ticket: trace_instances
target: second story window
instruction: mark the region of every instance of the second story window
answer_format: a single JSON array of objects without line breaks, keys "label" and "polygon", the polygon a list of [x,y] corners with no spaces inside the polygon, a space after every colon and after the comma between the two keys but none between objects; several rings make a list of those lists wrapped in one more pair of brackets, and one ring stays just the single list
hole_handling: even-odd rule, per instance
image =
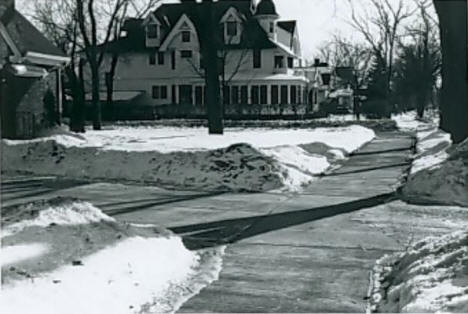
[{"label": "second story window", "polygon": [[190,31],[182,31],[182,42],[190,42],[191,40],[191,35]]},{"label": "second story window", "polygon": [[262,62],[261,55],[262,57],[261,50],[259,49],[254,49],[253,52],[253,67],[256,68],[261,68],[262,64]]},{"label": "second story window", "polygon": [[158,52],[158,64],[160,65],[164,65],[165,58],[164,57],[164,52]]},{"label": "second story window", "polygon": [[150,24],[146,26],[147,38],[151,39],[155,39],[159,37],[159,25],[155,24]]},{"label": "second story window", "polygon": [[190,50],[181,50],[181,58],[192,58],[192,51]]},{"label": "second story window", "polygon": [[274,67],[277,68],[284,68],[284,57],[282,56],[275,56],[274,59]]},{"label": "second story window", "polygon": [[274,22],[270,22],[269,27],[269,31],[270,33],[274,33],[275,30],[275,26]]},{"label": "second story window", "polygon": [[288,68],[293,68],[294,63],[294,59],[292,57],[288,57],[287,61],[288,65]]},{"label": "second story window", "polygon": [[156,61],[156,58],[155,53],[150,53],[149,56],[149,60],[148,60],[150,65],[155,65]]},{"label": "second story window", "polygon": [[227,23],[226,21],[226,35],[231,37],[233,36],[237,36],[238,32],[237,26],[237,22],[232,21],[228,21]]}]

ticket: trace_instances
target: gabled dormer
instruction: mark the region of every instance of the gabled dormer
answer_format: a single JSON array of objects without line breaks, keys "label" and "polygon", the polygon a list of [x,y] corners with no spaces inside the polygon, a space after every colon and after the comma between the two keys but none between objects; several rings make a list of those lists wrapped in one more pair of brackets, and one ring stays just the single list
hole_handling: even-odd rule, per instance
[{"label": "gabled dormer", "polygon": [[162,34],[161,33],[161,24],[159,20],[153,15],[155,14],[149,14],[145,20],[144,20],[143,24],[145,31],[145,38],[146,46],[149,47],[156,47],[160,46]]},{"label": "gabled dormer", "polygon": [[166,51],[170,47],[175,47],[182,50],[187,49],[198,49],[199,42],[198,37],[195,26],[189,17],[185,14],[183,14],[165,38],[160,47],[160,51]]},{"label": "gabled dormer", "polygon": [[223,16],[220,21],[221,27],[223,33],[224,43],[229,45],[230,44],[240,44],[243,28],[243,19],[239,12],[238,12],[236,8],[230,7]]}]

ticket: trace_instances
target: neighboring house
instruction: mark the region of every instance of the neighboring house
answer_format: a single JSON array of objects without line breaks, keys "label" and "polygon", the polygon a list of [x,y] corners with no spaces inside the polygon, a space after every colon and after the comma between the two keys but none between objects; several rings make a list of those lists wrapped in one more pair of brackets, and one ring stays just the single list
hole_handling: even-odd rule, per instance
[{"label": "neighboring house", "polygon": [[328,96],[336,100],[336,111],[339,113],[352,113],[354,110],[354,96],[356,88],[356,79],[353,67],[336,67],[334,75],[334,91]]},{"label": "neighboring house", "polygon": [[[273,0],[261,0],[256,7],[250,0],[219,0],[213,4],[214,18],[218,26],[212,30],[218,33],[222,41],[218,61],[222,67],[223,101],[225,105],[289,105],[306,103],[308,81],[303,72],[295,69],[302,64],[301,50],[296,21],[280,21]],[[186,0],[179,3],[162,5],[144,19],[128,19],[124,26],[121,38],[101,47],[107,51],[101,90],[106,91],[105,77],[109,78],[111,55],[118,56],[118,61],[113,82],[113,90],[117,92],[126,91],[140,91],[147,94],[151,105],[156,106],[179,104],[186,105],[203,105],[205,88],[203,62],[216,62],[216,60],[202,60],[201,55],[197,27],[201,22],[196,12],[201,4],[193,0]]]},{"label": "neighboring house", "polygon": [[355,80],[354,69],[351,67],[332,67],[316,58],[313,65],[302,68],[310,82],[308,89],[309,93],[309,102],[315,111],[320,109],[327,112],[334,113],[349,113],[353,112],[353,103],[356,85]]},{"label": "neighboring house", "polygon": [[[59,119],[61,110],[61,68],[70,60],[60,50],[53,45],[22,15],[16,10],[14,0],[0,0],[0,94],[1,116],[1,138],[32,138],[43,128],[47,126],[47,116]],[[49,104],[52,100],[52,108],[48,108],[51,112],[47,112],[44,100],[47,93],[49,98]]]},{"label": "neighboring house", "polygon": [[305,67],[303,69],[306,75],[310,82],[308,86],[308,103],[312,106],[312,110],[315,111],[320,110],[319,105],[323,103],[328,97],[332,88],[332,79],[333,71],[332,67],[327,64],[329,63],[322,62],[318,59],[314,59],[314,65]]}]

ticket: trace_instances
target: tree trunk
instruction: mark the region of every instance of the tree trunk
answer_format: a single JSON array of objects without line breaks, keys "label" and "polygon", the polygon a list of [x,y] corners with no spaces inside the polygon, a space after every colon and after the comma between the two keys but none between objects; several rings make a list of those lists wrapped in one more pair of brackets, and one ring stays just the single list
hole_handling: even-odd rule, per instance
[{"label": "tree trunk", "polygon": [[456,144],[468,137],[468,65],[467,60],[468,56],[467,37],[467,0],[434,0],[437,13],[439,17],[442,49],[442,80],[441,103],[441,122],[440,127],[451,134],[452,140]]},{"label": "tree trunk", "polygon": [[218,51],[217,47],[218,25],[215,25],[213,15],[213,4],[211,0],[201,5],[200,5],[204,23],[201,27],[201,32],[202,38],[201,47],[205,71],[206,96],[207,112],[209,134],[223,134],[223,111],[221,103],[220,90],[220,82],[219,78],[220,74],[220,70],[218,64]]},{"label": "tree trunk", "polygon": [[91,69],[92,85],[92,95],[93,125],[93,129],[96,130],[101,130],[101,108],[99,91],[100,87],[99,76],[99,70],[98,66],[91,64],[90,65]]},{"label": "tree trunk", "polygon": [[114,105],[113,100],[114,82],[116,70],[118,62],[118,54],[114,53],[112,56],[111,65],[109,73],[106,74],[106,83],[107,97],[106,102],[107,110],[106,110],[109,115],[109,120],[114,120]]},{"label": "tree trunk", "polygon": [[70,128],[71,132],[83,133],[85,132],[84,121],[85,123],[84,112],[84,108],[85,104],[84,97],[83,74],[83,60],[80,60],[79,65],[79,77],[77,77],[72,65],[68,66],[66,70],[67,75],[72,86],[73,100],[71,115]]}]

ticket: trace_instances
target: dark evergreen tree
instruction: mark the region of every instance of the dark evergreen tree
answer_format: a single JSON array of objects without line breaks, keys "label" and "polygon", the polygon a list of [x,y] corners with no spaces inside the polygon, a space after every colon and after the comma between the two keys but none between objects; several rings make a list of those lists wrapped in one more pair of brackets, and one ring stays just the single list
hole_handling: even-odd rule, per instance
[{"label": "dark evergreen tree", "polygon": [[369,72],[367,80],[368,84],[368,90],[367,99],[363,106],[361,111],[366,114],[378,118],[389,117],[391,112],[389,104],[390,102],[388,98],[389,97],[388,74],[388,68],[384,60],[378,56],[375,56],[372,61],[372,65]]}]

